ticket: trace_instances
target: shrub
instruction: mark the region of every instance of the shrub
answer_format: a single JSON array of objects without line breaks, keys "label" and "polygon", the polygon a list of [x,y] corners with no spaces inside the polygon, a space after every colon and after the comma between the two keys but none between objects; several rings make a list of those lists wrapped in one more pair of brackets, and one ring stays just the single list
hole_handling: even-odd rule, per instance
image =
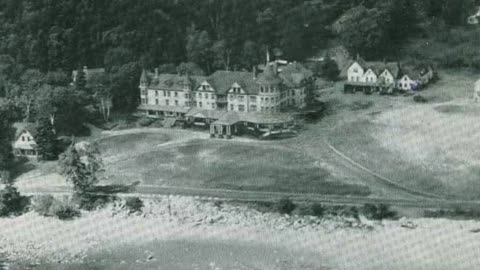
[{"label": "shrub", "polygon": [[296,205],[288,198],[282,198],[277,204],[277,211],[282,214],[291,214],[292,212],[296,207]]},{"label": "shrub", "polygon": [[151,118],[143,117],[145,118],[141,118],[138,122],[139,125],[143,127],[146,127],[151,125],[155,120]]},{"label": "shrub", "polygon": [[25,210],[29,203],[29,199],[26,197],[21,195],[15,187],[11,185],[7,185],[4,189],[0,191],[0,216],[5,216],[22,214]]},{"label": "shrub", "polygon": [[129,212],[129,214],[141,212],[144,205],[143,201],[140,198],[136,197],[130,197],[126,199],[125,204]]},{"label": "shrub", "polygon": [[41,196],[37,196],[33,199],[32,206],[33,211],[34,211],[40,215],[45,216],[53,216],[53,214],[51,211],[51,207],[55,200],[55,198],[51,195],[43,195]]},{"label": "shrub", "polygon": [[116,196],[115,195],[105,194],[83,193],[81,194],[75,194],[73,201],[78,205],[80,209],[83,209],[89,211],[97,209],[102,208],[107,204],[115,200]]},{"label": "shrub", "polygon": [[414,101],[418,103],[427,103],[428,101],[424,96],[420,95],[415,95],[413,98]]},{"label": "shrub", "polygon": [[80,216],[80,212],[77,208],[72,202],[73,201],[67,200],[66,199],[61,201],[59,200],[54,200],[50,208],[51,213],[56,217],[62,220],[66,220],[75,218],[76,217]]},{"label": "shrub", "polygon": [[38,196],[34,198],[33,205],[33,210],[37,213],[43,216],[52,217],[56,217],[62,220],[71,219],[80,216],[80,212],[76,206],[71,200],[67,199],[59,200],[50,195],[43,196]]},{"label": "shrub", "polygon": [[325,209],[321,204],[315,203],[311,205],[311,211],[313,216],[321,217],[323,216],[325,212]]},{"label": "shrub", "polygon": [[372,101],[354,101],[350,106],[350,110],[354,111],[365,110],[371,108],[374,104],[374,102]]},{"label": "shrub", "polygon": [[363,212],[365,216],[371,219],[378,220],[395,218],[396,214],[395,212],[391,210],[389,206],[382,204],[378,205],[369,204],[365,204],[364,209],[363,207]]}]

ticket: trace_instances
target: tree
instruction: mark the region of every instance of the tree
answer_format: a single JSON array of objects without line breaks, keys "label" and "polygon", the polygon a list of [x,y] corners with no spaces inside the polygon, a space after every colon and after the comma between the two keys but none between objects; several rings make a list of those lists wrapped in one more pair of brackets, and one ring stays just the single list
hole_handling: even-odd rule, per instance
[{"label": "tree", "polygon": [[123,111],[129,111],[133,110],[137,107],[139,102],[138,91],[138,83],[141,73],[141,68],[137,62],[130,62],[121,66],[114,67],[108,71],[109,80],[111,83],[112,107],[118,108],[122,108]]},{"label": "tree", "polygon": [[198,76],[202,76],[204,75],[204,71],[196,64],[192,62],[183,63],[183,62],[177,66],[176,70],[179,75],[187,75],[185,74],[191,75]]},{"label": "tree", "polygon": [[193,62],[198,64],[209,72],[211,71],[211,41],[207,32],[205,31],[200,31],[196,29],[195,25],[193,25],[187,29],[186,48],[187,58],[189,62]]},{"label": "tree", "polygon": [[56,137],[53,131],[53,127],[49,119],[43,118],[38,121],[37,130],[36,142],[38,146],[38,152],[41,159],[47,161],[54,160],[58,158],[57,152]]},{"label": "tree", "polygon": [[175,73],[177,72],[177,68],[175,64],[173,63],[169,63],[167,64],[163,64],[158,67],[159,73]]},{"label": "tree", "polygon": [[74,83],[75,89],[78,91],[85,91],[86,87],[86,75],[83,69],[84,68],[79,67],[78,68],[76,71],[76,75]]},{"label": "tree", "polygon": [[61,86],[66,87],[71,81],[71,77],[68,76],[64,71],[60,70],[55,70],[57,71],[50,71],[46,73],[45,78],[45,83],[54,86]]},{"label": "tree", "polygon": [[123,47],[117,47],[107,51],[104,58],[104,66],[108,72],[109,71],[116,67],[118,67],[134,61],[134,57],[132,52],[128,49]]},{"label": "tree", "polygon": [[83,124],[85,120],[84,103],[85,105],[85,92],[76,90],[72,87],[54,86],[47,84],[42,85],[38,91],[38,95],[35,100],[35,114],[37,120],[44,118],[49,119],[51,127],[52,127],[55,134],[60,133],[66,135],[79,134],[82,130]]},{"label": "tree", "polygon": [[392,2],[390,6],[388,11],[390,18],[388,23],[389,43],[395,46],[401,45],[407,40],[406,37],[410,37],[416,32],[417,24],[417,9],[412,1],[413,0],[397,0]]},{"label": "tree", "polygon": [[12,114],[11,106],[8,104],[0,103],[0,178],[4,184],[9,183],[11,171],[14,159],[11,142],[13,139],[14,133],[14,129],[12,125],[14,118]]},{"label": "tree", "polygon": [[88,81],[88,86],[92,91],[96,100],[98,101],[99,110],[105,122],[108,122],[110,118],[110,113],[113,105],[112,100],[112,92],[111,88],[112,84],[109,75],[104,73],[99,73],[101,74],[96,74],[90,78],[89,83]]},{"label": "tree", "polygon": [[278,201],[276,206],[279,213],[284,214],[290,214],[295,210],[296,206],[292,200],[290,198],[286,197],[284,198],[283,198]]},{"label": "tree", "polygon": [[31,121],[32,112],[32,108],[39,89],[44,83],[44,74],[38,70],[34,69],[29,69],[24,72],[20,79],[20,85],[14,88],[14,98],[17,99],[19,104],[23,107],[25,116],[24,120],[27,122]]},{"label": "tree", "polygon": [[64,153],[60,157],[59,162],[60,174],[64,176],[68,182],[73,183],[75,193],[80,196],[88,196],[88,194],[99,180],[99,174],[102,170],[103,166],[99,153],[98,148],[87,143],[80,143],[76,144],[72,143]]},{"label": "tree", "polygon": [[442,17],[447,24],[447,25],[454,26],[464,25],[466,23],[466,19],[470,14],[474,10],[475,4],[473,0],[444,0],[442,11]]},{"label": "tree", "polygon": [[221,40],[214,42],[211,50],[213,55],[213,64],[216,69],[230,70],[231,59],[232,53],[232,49],[227,46],[226,40]]},{"label": "tree", "polygon": [[241,56],[241,58],[242,66],[248,70],[249,70],[254,66],[258,65],[261,61],[260,60],[257,44],[253,41],[249,40],[247,40],[243,45]]},{"label": "tree", "polygon": [[321,73],[324,77],[328,79],[328,80],[335,81],[337,80],[340,73],[340,71],[336,62],[331,58],[327,58],[321,65]]},{"label": "tree", "polygon": [[381,56],[388,48],[387,44],[388,38],[387,34],[386,21],[387,17],[384,10],[380,10],[376,8],[368,9],[363,6],[358,6],[347,11],[332,27],[334,32],[338,34],[344,46],[345,46],[354,54],[359,53],[367,57],[373,58]]}]

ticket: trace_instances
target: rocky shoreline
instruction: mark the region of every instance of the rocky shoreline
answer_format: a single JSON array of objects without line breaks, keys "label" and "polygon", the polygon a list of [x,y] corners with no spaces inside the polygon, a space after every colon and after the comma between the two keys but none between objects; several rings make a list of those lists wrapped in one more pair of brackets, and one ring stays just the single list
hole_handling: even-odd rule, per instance
[{"label": "rocky shoreline", "polygon": [[[292,216],[269,212],[263,213],[243,205],[236,205],[211,201],[204,201],[189,197],[166,196],[143,200],[145,204],[142,214],[129,214],[123,202],[115,202],[100,210],[82,213],[82,217],[69,221],[61,221],[54,218],[42,217],[31,211],[19,217],[0,219],[0,254],[7,254],[7,261],[40,265],[44,263],[56,263],[63,264],[84,262],[94,251],[112,249],[122,244],[137,244],[154,240],[189,239],[208,239],[231,240],[247,243],[258,242],[271,245],[287,245],[292,249],[303,249],[335,255],[335,250],[329,250],[328,243],[335,246],[356,239],[364,241],[373,241],[378,237],[389,235],[396,237],[422,235],[429,230],[441,227],[454,227],[477,238],[479,234],[473,234],[469,231],[480,228],[480,223],[475,221],[456,221],[425,219],[375,222],[362,218],[358,219],[327,215],[321,218],[306,216]],[[297,242],[288,242],[293,238]],[[404,226],[408,224],[415,226]]]}]

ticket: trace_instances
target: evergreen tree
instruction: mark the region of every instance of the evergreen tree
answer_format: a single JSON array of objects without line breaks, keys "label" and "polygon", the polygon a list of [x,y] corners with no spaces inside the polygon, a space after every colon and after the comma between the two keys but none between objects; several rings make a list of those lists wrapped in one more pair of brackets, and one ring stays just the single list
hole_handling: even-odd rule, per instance
[{"label": "evergreen tree", "polygon": [[11,142],[13,138],[14,134],[14,130],[12,126],[13,120],[14,120],[12,108],[9,104],[0,104],[0,178],[4,183],[8,183],[10,179],[9,175],[10,175],[14,159]]},{"label": "evergreen tree", "polygon": [[409,36],[410,38],[416,29],[417,19],[417,13],[416,9],[412,0],[395,0],[391,5],[389,13],[390,17],[389,26],[390,43],[394,45],[402,44],[406,41]]},{"label": "evergreen tree", "polygon": [[93,184],[89,181],[88,172],[85,165],[82,161],[80,155],[76,149],[73,143],[60,157],[59,161],[60,173],[66,178],[67,182],[71,182],[74,186],[74,191],[81,194],[87,191]]},{"label": "evergreen tree", "polygon": [[337,64],[333,59],[329,58],[327,58],[325,62],[321,64],[321,70],[322,76],[323,76],[329,80],[334,81],[336,81],[337,80],[340,73],[340,71]]},{"label": "evergreen tree", "polygon": [[51,124],[50,120],[46,118],[42,118],[38,121],[36,141],[38,146],[38,152],[41,159],[46,161],[53,160],[57,159],[57,148],[56,137],[54,132],[54,128]]},{"label": "evergreen tree", "polygon": [[61,156],[59,160],[60,174],[66,177],[66,180],[74,185],[75,194],[81,197],[88,197],[94,186],[99,180],[99,173],[103,170],[103,166],[98,149],[96,146],[85,143],[81,143],[76,146],[73,142]]},{"label": "evergreen tree", "polygon": [[76,90],[83,91],[85,91],[86,87],[86,75],[84,71],[81,67],[79,67],[76,72],[77,72],[75,82],[75,86]]}]

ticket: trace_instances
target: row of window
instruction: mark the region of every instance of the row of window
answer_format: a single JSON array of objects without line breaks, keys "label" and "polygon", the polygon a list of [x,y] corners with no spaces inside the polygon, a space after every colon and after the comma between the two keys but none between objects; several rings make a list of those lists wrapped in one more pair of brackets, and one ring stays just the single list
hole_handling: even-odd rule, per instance
[{"label": "row of window", "polygon": [[25,142],[26,141],[30,142],[31,141],[31,137],[27,136],[21,136],[21,140]]},{"label": "row of window", "polygon": [[[360,81],[360,77],[358,76],[351,76],[349,79],[349,81],[358,82]],[[365,78],[366,82],[376,82],[376,78],[372,77],[367,77]],[[390,78],[385,78],[385,82],[387,83],[391,83],[392,82]]]},{"label": "row of window", "polygon": [[[276,112],[278,111],[276,107],[265,107],[264,106],[260,107],[260,109],[261,112]],[[237,106],[239,112],[245,112],[246,107],[244,107],[246,106],[241,104]],[[257,106],[255,105],[251,105],[249,111],[252,112],[256,112],[257,110]],[[236,105],[232,104],[230,106],[230,111],[235,111],[235,106]]]},{"label": "row of window", "polygon": [[[260,99],[262,103],[273,103],[278,102],[279,98],[280,97],[261,97]],[[243,95],[236,96],[232,95],[229,95],[229,100],[232,101],[236,98],[240,102],[244,102],[245,100],[245,96]],[[257,101],[257,97],[255,96],[250,96],[250,102],[254,103],[255,102]],[[292,93],[293,95],[293,91],[292,89]]]},{"label": "row of window", "polygon": [[[174,97],[178,97],[180,96],[178,91],[170,91],[159,90],[155,90],[155,96],[159,96],[161,91],[162,93],[163,91],[163,96],[166,97]],[[211,99],[213,100],[217,97],[213,94],[197,92],[196,96],[197,98],[201,98],[203,97],[206,99]],[[187,99],[188,99],[192,96],[188,93],[184,93],[184,97]],[[142,91],[142,95],[146,95],[146,91]]]},{"label": "row of window", "polygon": [[274,93],[276,90],[276,88],[271,86],[260,86],[260,93]]},{"label": "row of window", "polygon": [[204,97],[205,99],[209,99],[209,98],[213,100],[215,99],[215,95],[214,94],[204,93],[203,92],[203,96],[201,92],[197,92],[196,96],[198,97],[196,98],[200,98]]},{"label": "row of window", "polygon": [[205,107],[203,106],[204,104],[201,102],[195,102],[194,105],[195,103],[195,107],[201,108],[207,108],[216,109],[216,104],[214,103],[209,104],[205,104]]}]

